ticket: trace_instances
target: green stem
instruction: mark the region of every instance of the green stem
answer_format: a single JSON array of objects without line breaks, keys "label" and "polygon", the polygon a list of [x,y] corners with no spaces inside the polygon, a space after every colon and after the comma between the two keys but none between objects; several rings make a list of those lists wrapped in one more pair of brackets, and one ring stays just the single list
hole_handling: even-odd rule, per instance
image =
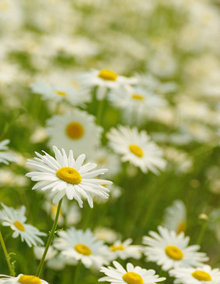
[{"label": "green stem", "polygon": [[81,260],[80,260],[77,266],[76,266],[74,275],[73,284],[81,282],[79,280],[80,271],[82,264]]},{"label": "green stem", "polygon": [[202,240],[207,227],[208,223],[209,222],[205,221],[204,222],[201,229],[197,242],[198,245],[200,245]]},{"label": "green stem", "polygon": [[1,231],[0,232],[0,240],[4,253],[8,266],[10,273],[11,276],[15,276],[15,273],[10,262],[10,257],[8,253],[5,245],[4,240],[2,236]]},{"label": "green stem", "polygon": [[105,100],[104,97],[99,103],[99,105],[97,113],[97,124],[101,125],[103,112],[104,108]]},{"label": "green stem", "polygon": [[56,230],[57,225],[60,211],[62,202],[62,199],[61,199],[58,204],[57,210],[55,218],[51,231],[50,231],[48,240],[42,257],[36,273],[36,276],[39,277],[41,273],[46,256],[48,250],[53,238],[55,230]]}]

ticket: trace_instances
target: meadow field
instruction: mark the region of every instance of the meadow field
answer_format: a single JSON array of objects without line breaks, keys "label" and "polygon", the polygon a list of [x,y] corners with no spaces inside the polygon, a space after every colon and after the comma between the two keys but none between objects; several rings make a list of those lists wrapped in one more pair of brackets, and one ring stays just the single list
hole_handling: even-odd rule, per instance
[{"label": "meadow field", "polygon": [[0,284],[70,284],[93,284],[98,283],[127,284],[220,284],[220,278],[220,53],[220,0],[64,0],[0,0],[0,215]]}]

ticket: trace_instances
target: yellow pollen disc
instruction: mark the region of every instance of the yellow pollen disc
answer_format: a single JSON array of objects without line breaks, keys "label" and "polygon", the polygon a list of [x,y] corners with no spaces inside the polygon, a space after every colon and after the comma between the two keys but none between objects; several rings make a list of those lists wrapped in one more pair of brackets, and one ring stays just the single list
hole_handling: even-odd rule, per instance
[{"label": "yellow pollen disc", "polygon": [[23,232],[24,230],[25,232],[25,227],[22,225],[23,224],[18,221],[15,221],[14,224],[15,227],[19,230]]},{"label": "yellow pollen disc", "polygon": [[139,157],[143,157],[144,154],[142,149],[137,145],[136,144],[133,144],[129,145],[129,150],[135,155]]},{"label": "yellow pollen disc", "polygon": [[104,164],[106,162],[106,158],[103,157],[103,158],[98,159],[97,162],[99,164]]},{"label": "yellow pollen disc", "polygon": [[74,139],[78,139],[82,137],[84,133],[84,127],[78,122],[73,122],[69,123],[66,127],[66,133],[69,138]]},{"label": "yellow pollen disc", "polygon": [[198,280],[203,281],[211,281],[212,279],[209,273],[206,272],[201,270],[197,270],[193,272],[192,275],[192,276]]},{"label": "yellow pollen disc", "polygon": [[84,255],[88,255],[87,256],[92,254],[92,253],[91,249],[87,246],[83,244],[78,244],[74,247],[77,252]]},{"label": "yellow pollen disc", "polygon": [[174,246],[167,246],[165,249],[165,251],[168,257],[169,257],[175,260],[181,260],[183,257],[184,256],[183,253],[178,247]]},{"label": "yellow pollen disc", "polygon": [[56,173],[57,177],[64,181],[65,181],[72,184],[79,184],[81,181],[81,176],[78,171],[70,167],[64,167],[62,168],[58,169]]},{"label": "yellow pollen disc", "polygon": [[56,91],[57,94],[61,96],[66,96],[66,93],[61,91]]},{"label": "yellow pollen disc", "polygon": [[128,272],[126,273],[122,276],[123,280],[129,284],[142,284],[144,283],[142,277],[138,274],[134,272]]},{"label": "yellow pollen disc", "polygon": [[133,94],[132,97],[132,99],[136,100],[140,100],[140,101],[144,100],[144,97],[140,94]]},{"label": "yellow pollen disc", "polygon": [[114,72],[109,70],[101,70],[98,76],[98,77],[103,79],[106,80],[112,81],[116,81],[117,77],[117,73]]},{"label": "yellow pollen disc", "polygon": [[19,283],[26,284],[40,284],[42,283],[40,278],[35,276],[27,275],[22,275],[18,280]]},{"label": "yellow pollen disc", "polygon": [[119,246],[112,245],[111,247],[110,245],[110,250],[113,251],[113,252],[118,250],[123,251],[124,249],[125,248],[121,245],[117,245]]},{"label": "yellow pollen disc", "polygon": [[183,221],[178,224],[177,234],[182,233],[180,232],[185,232],[186,230],[186,222]]}]

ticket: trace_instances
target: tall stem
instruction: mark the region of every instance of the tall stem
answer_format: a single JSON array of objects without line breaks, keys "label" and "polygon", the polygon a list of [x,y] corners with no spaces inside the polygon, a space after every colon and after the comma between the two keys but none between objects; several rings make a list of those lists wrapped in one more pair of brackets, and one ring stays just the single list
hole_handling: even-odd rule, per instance
[{"label": "tall stem", "polygon": [[96,117],[97,121],[97,124],[100,125],[101,125],[103,117],[103,114],[105,102],[105,98],[104,98],[100,101],[99,102],[99,103],[97,114],[97,119]]},{"label": "tall stem", "polygon": [[200,245],[201,243],[205,232],[208,224],[207,220],[204,220],[204,223],[202,225],[199,236],[198,237],[197,244]]},{"label": "tall stem", "polygon": [[10,273],[11,276],[15,276],[15,274],[14,269],[13,269],[11,264],[10,261],[10,257],[8,253],[5,245],[4,240],[2,236],[1,231],[0,232],[0,240],[3,250],[8,266]]},{"label": "tall stem", "polygon": [[62,199],[61,199],[58,204],[57,210],[55,218],[51,231],[50,231],[48,240],[42,257],[36,273],[36,276],[39,277],[41,273],[43,266],[47,253],[48,250],[53,238],[55,230],[56,230],[57,225],[60,211],[62,202]]}]

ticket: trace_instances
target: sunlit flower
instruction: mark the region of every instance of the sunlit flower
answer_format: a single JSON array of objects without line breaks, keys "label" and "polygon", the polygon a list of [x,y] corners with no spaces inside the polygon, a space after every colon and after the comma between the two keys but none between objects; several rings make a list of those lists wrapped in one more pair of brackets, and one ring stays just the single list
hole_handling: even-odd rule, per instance
[{"label": "sunlit flower", "polygon": [[46,130],[50,138],[49,143],[51,147],[54,145],[61,148],[61,147],[65,149],[65,151],[73,150],[75,155],[79,155],[83,153],[88,154],[94,151],[95,147],[99,145],[101,137],[102,127],[95,125],[95,117],[86,113],[86,112],[75,109],[70,113],[66,113],[62,115],[57,115],[50,118],[47,122]]},{"label": "sunlit flower", "polygon": [[[67,224],[65,225],[69,226],[73,225],[79,222],[81,218],[81,211],[79,207],[76,203],[68,202],[67,198],[66,200],[65,198],[62,203],[59,217],[58,222],[59,225]],[[52,204],[50,198],[49,198],[44,202],[43,207],[45,210],[51,217],[54,221],[56,215],[57,209],[57,204]]]},{"label": "sunlit flower", "polygon": [[69,200],[76,199],[81,208],[83,204],[82,198],[87,199],[90,207],[93,207],[93,203],[92,194],[97,195],[103,198],[108,198],[108,189],[102,184],[110,184],[113,182],[101,179],[95,179],[93,178],[108,171],[105,169],[92,170],[97,166],[93,163],[89,163],[82,165],[86,157],[83,153],[75,160],[73,156],[73,152],[71,149],[68,157],[64,149],[62,149],[62,154],[55,145],[53,148],[56,158],[54,158],[45,152],[45,156],[36,152],[37,157],[32,160],[28,160],[27,164],[38,170],[25,175],[37,182],[33,189],[44,191],[50,190],[54,203],[57,203],[66,195]]},{"label": "sunlit flower", "polygon": [[117,258],[126,259],[132,257],[130,258],[140,259],[142,254],[142,247],[138,245],[131,245],[131,244],[133,240],[130,238],[122,242],[118,240],[112,245],[109,246],[110,254],[110,258],[113,260]]},{"label": "sunlit flower", "polygon": [[171,230],[175,231],[178,235],[181,232],[185,232],[186,230],[186,208],[184,203],[180,200],[175,200],[170,207],[166,208],[166,213],[165,211],[163,226],[170,230]]},{"label": "sunlit flower", "polygon": [[105,227],[98,227],[94,230],[94,234],[98,240],[101,240],[108,243],[112,243],[112,242],[116,241],[119,236],[119,234],[113,230],[109,228]]},{"label": "sunlit flower", "polygon": [[194,267],[203,265],[203,262],[209,260],[205,253],[197,252],[200,247],[199,245],[188,246],[189,241],[189,237],[185,237],[183,232],[177,235],[174,231],[170,231],[166,228],[159,226],[158,229],[160,235],[154,231],[150,231],[149,233],[151,237],[143,236],[143,243],[148,246],[144,248],[144,252],[147,257],[147,260],[155,262],[163,267],[161,268],[166,271],[172,268],[183,267],[190,267],[194,266]]},{"label": "sunlit flower", "polygon": [[121,163],[120,159],[117,154],[114,153],[106,148],[102,147],[98,147],[96,150],[91,152],[89,156],[87,156],[88,161],[92,161],[96,163],[98,168],[101,167],[107,168],[108,170],[108,171],[105,175],[106,177],[111,178],[119,173],[121,169]]},{"label": "sunlit flower", "polygon": [[91,98],[89,94],[88,88],[84,87],[81,86],[79,81],[78,81],[74,78],[67,78],[70,80],[60,80],[58,76],[54,76],[48,81],[50,82],[39,80],[35,81],[31,86],[32,92],[35,93],[42,95],[42,99],[46,100],[50,100],[58,102],[63,101],[67,101],[71,103],[72,105],[77,106],[84,104],[86,102],[90,101]]},{"label": "sunlit flower", "polygon": [[93,87],[93,86],[97,86],[98,87],[97,92],[97,98],[98,100],[102,100],[105,96],[107,92],[108,89],[116,89],[120,87],[120,86],[124,86],[129,84],[133,84],[137,82],[136,78],[127,78],[119,75],[113,71],[107,69],[97,70],[93,69],[88,72],[86,72],[78,74],[78,77],[82,84],[83,85]]},{"label": "sunlit flower", "polygon": [[39,277],[31,275],[28,275],[20,274],[16,277],[0,274],[0,284],[34,284],[50,284],[44,280],[39,278]]},{"label": "sunlit flower", "polygon": [[[61,270],[64,268],[67,263],[65,257],[64,257],[56,250],[51,246],[50,245],[45,259],[46,265],[48,267],[55,270]],[[37,260],[41,260],[42,257],[45,249],[45,247],[41,247],[37,246],[35,247],[34,248],[34,253]]]},{"label": "sunlit flower", "polygon": [[72,227],[66,231],[62,231],[58,233],[59,237],[54,240],[54,247],[60,250],[62,255],[69,259],[74,259],[78,261],[81,260],[86,267],[94,266],[99,269],[103,264],[108,264],[107,256],[108,254],[108,247],[104,246],[102,241],[97,240],[93,233],[88,229],[84,232],[81,230],[77,230]]},{"label": "sunlit flower", "polygon": [[162,158],[162,151],[154,142],[150,141],[150,137],[147,135],[146,131],[143,130],[139,133],[136,127],[131,128],[119,125],[118,130],[115,128],[113,128],[107,133],[107,137],[110,141],[110,147],[112,147],[115,152],[121,154],[123,162],[129,161],[133,164],[141,169],[145,174],[149,170],[157,174],[159,173],[158,169],[163,171],[167,163]]},{"label": "sunlit flower", "polygon": [[7,162],[12,161],[14,161],[14,157],[13,156],[11,153],[3,152],[4,150],[8,150],[8,147],[6,145],[11,141],[7,139],[8,140],[4,140],[0,142],[0,163],[3,162],[1,163],[10,164]]},{"label": "sunlit flower", "polygon": [[30,248],[33,244],[33,246],[37,246],[39,244],[43,245],[45,243],[38,237],[41,236],[46,236],[46,234],[42,232],[41,232],[35,227],[31,225],[24,223],[26,222],[25,211],[26,210],[24,206],[17,210],[13,208],[5,206],[2,202],[1,205],[3,206],[3,210],[0,211],[0,220],[3,226],[10,226],[11,228],[14,232],[12,235],[13,238],[17,238],[20,234],[21,240],[26,242]]},{"label": "sunlit flower", "polygon": [[111,282],[111,284],[119,283],[132,284],[155,284],[156,282],[160,282],[165,280],[166,278],[162,277],[160,279],[158,275],[155,275],[155,271],[152,269],[147,270],[142,268],[138,266],[134,267],[132,263],[127,263],[126,267],[126,271],[118,262],[114,261],[113,262],[115,268],[114,268],[110,266],[108,268],[102,267],[100,271],[106,274],[107,276],[100,278],[99,281],[104,281]]},{"label": "sunlit flower", "polygon": [[138,86],[130,87],[132,86],[128,86],[113,90],[109,93],[109,98],[115,107],[120,108],[123,110],[125,116],[126,122],[133,123],[137,123],[139,124],[146,121],[146,118],[152,117],[156,113],[154,112],[159,112],[161,108],[167,105],[167,101],[157,94],[145,88]]},{"label": "sunlit flower", "polygon": [[[33,252],[34,250],[34,252],[36,259],[40,260],[42,258],[45,248],[46,247],[35,246]],[[54,256],[58,253],[57,250],[56,250],[51,246],[49,246],[49,248],[47,252],[47,254],[45,258],[45,261],[47,261],[54,257],[56,257]]]},{"label": "sunlit flower", "polygon": [[213,269],[209,266],[208,265],[204,265],[196,268],[190,268],[192,267],[186,268],[177,268],[170,271],[170,274],[176,278],[178,278],[173,282],[176,284],[216,284],[220,283],[220,273],[219,269]]}]

